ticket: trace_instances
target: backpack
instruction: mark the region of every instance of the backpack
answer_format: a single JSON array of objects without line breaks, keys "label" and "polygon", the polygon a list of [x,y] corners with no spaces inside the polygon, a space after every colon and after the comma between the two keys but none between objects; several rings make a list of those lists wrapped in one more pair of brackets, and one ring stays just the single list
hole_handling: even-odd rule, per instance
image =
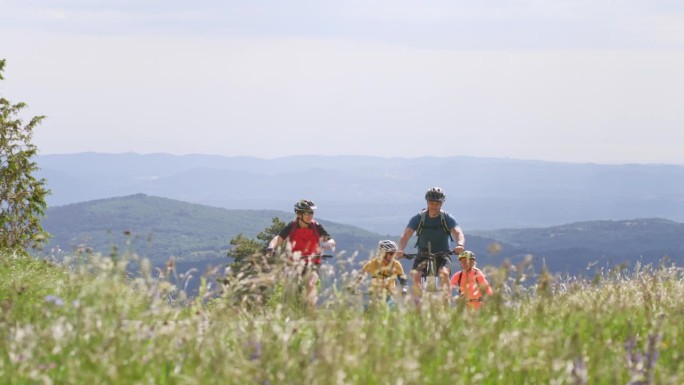
[{"label": "backpack", "polygon": [[[476,268],[474,268],[474,275],[475,283],[479,285],[482,282],[478,282],[478,277],[482,274],[480,270]],[[462,271],[458,273],[459,275],[457,286],[460,292],[460,285],[462,280],[463,274],[464,276],[464,271]]]},{"label": "backpack", "polygon": [[[424,208],[421,212],[421,217],[420,221],[416,230],[416,234],[419,238],[423,230],[428,210]],[[452,238],[451,233],[445,218],[445,212],[442,210],[440,210],[440,221],[443,229],[445,233],[449,235],[450,240],[453,241],[453,236]]]},{"label": "backpack", "polygon": [[[478,282],[478,278],[482,273],[479,269],[475,268],[474,269],[474,277],[475,283],[476,285],[480,285],[482,284],[482,280],[481,278]],[[459,276],[456,287],[460,296],[462,294],[464,293],[461,293],[461,284],[462,278],[465,272],[464,271],[460,271],[459,273],[458,271]],[[483,298],[485,294],[482,294]]]}]

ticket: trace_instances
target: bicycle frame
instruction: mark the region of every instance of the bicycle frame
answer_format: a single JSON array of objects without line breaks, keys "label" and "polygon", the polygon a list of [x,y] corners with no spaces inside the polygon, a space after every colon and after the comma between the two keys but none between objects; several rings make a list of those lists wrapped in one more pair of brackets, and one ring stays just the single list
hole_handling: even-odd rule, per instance
[{"label": "bicycle frame", "polygon": [[429,292],[436,292],[439,285],[439,278],[436,271],[436,263],[435,259],[433,255],[430,255],[427,260],[426,272],[422,276],[421,280],[422,284],[422,290]]},{"label": "bicycle frame", "polygon": [[412,259],[417,257],[421,257],[425,258],[426,268],[421,277],[421,292],[435,293],[439,291],[440,289],[439,275],[436,270],[436,261],[437,257],[449,255],[453,255],[453,251],[443,251],[434,253],[426,252],[422,252],[414,254],[404,254],[404,258],[408,259]]},{"label": "bicycle frame", "polygon": [[[317,298],[318,294],[317,286],[313,288],[313,293],[308,293],[306,288],[308,278],[312,270],[309,267],[309,263],[305,264],[298,261],[289,266],[290,270],[286,275],[285,292],[289,299],[293,299],[298,307],[302,304],[300,301],[304,301],[303,303],[307,303],[314,298],[307,298],[309,294]],[[321,261],[328,259],[333,258],[333,255],[314,255],[307,257],[311,260],[319,257]],[[316,285],[320,284],[320,276],[319,281]]]},{"label": "bicycle frame", "polygon": [[388,293],[384,293],[380,294],[375,292],[370,292],[366,291],[361,293],[362,297],[363,309],[366,311],[373,307],[385,306],[390,309],[395,309],[398,305],[397,298],[393,295]]}]

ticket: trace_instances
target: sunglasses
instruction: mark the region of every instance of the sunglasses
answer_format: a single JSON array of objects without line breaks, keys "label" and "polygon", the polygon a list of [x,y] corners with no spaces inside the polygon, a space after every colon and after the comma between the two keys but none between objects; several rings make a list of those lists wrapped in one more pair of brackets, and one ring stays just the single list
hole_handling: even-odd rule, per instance
[{"label": "sunglasses", "polygon": [[315,213],[312,211],[303,211],[302,214],[305,215],[312,215]]},{"label": "sunglasses", "polygon": [[392,251],[391,252],[387,252],[386,251],[385,256],[392,256],[396,254],[396,251]]}]

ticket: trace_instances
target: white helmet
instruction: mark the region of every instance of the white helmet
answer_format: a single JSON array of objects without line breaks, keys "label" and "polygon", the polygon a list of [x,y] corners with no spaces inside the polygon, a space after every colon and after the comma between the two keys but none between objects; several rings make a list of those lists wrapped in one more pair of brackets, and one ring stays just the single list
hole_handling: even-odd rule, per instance
[{"label": "white helmet", "polygon": [[396,252],[398,249],[397,245],[394,241],[390,240],[381,240],[378,245],[378,249],[379,253],[383,254],[387,252]]}]

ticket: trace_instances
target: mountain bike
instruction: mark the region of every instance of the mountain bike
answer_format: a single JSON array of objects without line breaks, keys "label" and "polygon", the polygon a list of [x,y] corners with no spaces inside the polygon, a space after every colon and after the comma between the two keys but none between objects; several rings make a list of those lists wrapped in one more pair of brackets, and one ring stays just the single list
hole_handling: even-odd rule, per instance
[{"label": "mountain bike", "polygon": [[[284,302],[292,305],[297,308],[304,308],[308,307],[315,308],[318,300],[318,288],[321,284],[321,276],[319,269],[325,260],[333,258],[333,255],[324,254],[307,256],[307,262],[289,260],[284,271],[284,278],[283,291],[281,296]],[[318,279],[314,287],[312,292],[307,292],[307,286],[311,277],[314,272],[318,275]],[[317,259],[321,261],[317,264],[310,262]]]},{"label": "mountain bike", "polygon": [[[440,292],[440,281],[436,266],[437,266],[437,258],[444,256],[454,255],[453,251],[449,250],[434,253],[428,252],[423,252],[412,254],[404,254],[403,257],[410,260],[414,258],[420,258],[422,259],[421,263],[425,263],[426,268],[421,277],[421,294],[426,293],[434,295]],[[447,282],[442,284],[444,285],[449,283]]]},{"label": "mountain bike", "polygon": [[[389,291],[384,283],[378,286],[374,286],[371,282],[362,286],[360,280],[356,284],[346,287],[347,294],[353,298],[357,298],[361,302],[354,301],[350,301],[350,305],[355,306],[361,304],[364,311],[368,311],[371,307],[385,307],[389,309],[396,309],[402,301],[403,297],[405,297],[407,293],[404,287],[397,286],[393,293]],[[378,279],[377,277],[370,279]]]}]

